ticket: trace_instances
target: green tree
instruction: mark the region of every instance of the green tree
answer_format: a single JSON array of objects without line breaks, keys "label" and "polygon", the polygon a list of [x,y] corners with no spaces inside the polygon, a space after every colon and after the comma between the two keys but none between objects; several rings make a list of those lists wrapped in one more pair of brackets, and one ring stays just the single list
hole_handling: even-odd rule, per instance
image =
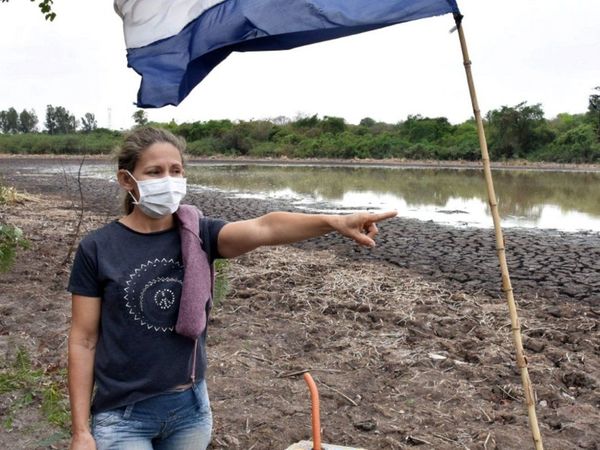
[{"label": "green tree", "polygon": [[375,120],[370,117],[366,117],[362,119],[361,119],[358,125],[369,128],[375,125],[376,124]]},{"label": "green tree", "polygon": [[225,149],[232,151],[237,154],[244,155],[248,154],[252,146],[252,144],[245,131],[243,127],[239,125],[235,127],[224,133],[221,139],[225,146]]},{"label": "green tree", "polygon": [[148,119],[147,114],[144,110],[140,109],[138,109],[133,113],[132,117],[136,125],[134,126],[139,127],[144,126],[148,124]]},{"label": "green tree", "polygon": [[48,134],[52,135],[57,133],[57,125],[55,115],[55,108],[51,105],[47,105],[46,112],[45,124],[44,124]]},{"label": "green tree", "polygon": [[588,115],[593,126],[594,126],[596,133],[596,139],[600,144],[600,86],[598,86],[593,89],[598,93],[589,95]]},{"label": "green tree", "polygon": [[88,133],[97,129],[97,122],[94,114],[88,112],[81,118],[82,130],[83,132]]},{"label": "green tree", "polygon": [[583,123],[568,130],[557,137],[546,149],[535,156],[538,160],[572,163],[592,163],[600,161],[600,145],[596,140],[596,133],[591,123]]},{"label": "green tree", "polygon": [[551,119],[548,123],[549,127],[558,135],[566,132],[586,122],[586,118],[585,114],[579,114],[559,113],[555,118]]},{"label": "green tree", "polygon": [[2,129],[3,133],[9,133],[14,134],[19,131],[19,117],[18,113],[14,107],[10,107],[5,113],[2,123]]},{"label": "green tree", "polygon": [[453,132],[442,139],[438,147],[437,158],[442,159],[476,160],[480,158],[480,149],[476,123],[474,120],[469,120],[460,124],[453,126]]},{"label": "green tree", "polygon": [[9,133],[8,132],[8,122],[7,111],[3,110],[1,111],[0,112],[0,131],[5,134]]},{"label": "green tree", "polygon": [[[53,0],[41,0],[37,7],[39,7],[41,12],[44,16],[46,20],[52,21],[55,19],[56,15],[57,14],[52,11]],[[5,3],[9,1],[10,0],[0,0],[0,2]],[[31,0],[31,2],[35,2],[39,0],[37,0]]]},{"label": "green tree", "polygon": [[24,109],[19,115],[19,131],[22,133],[30,133],[36,131],[38,123],[38,118],[34,110],[28,111]]},{"label": "green tree", "polygon": [[293,126],[299,128],[309,128],[316,127],[319,123],[320,121],[317,114],[316,114],[312,116],[305,116],[299,115],[293,123]]},{"label": "green tree", "polygon": [[325,116],[321,122],[321,126],[324,132],[329,132],[334,134],[343,133],[346,129],[346,124],[344,118],[328,116]]},{"label": "green tree", "polygon": [[525,101],[513,107],[503,106],[499,109],[488,112],[486,117],[488,124],[491,152],[493,157],[500,158],[521,158],[533,153],[552,141],[554,136],[545,119],[543,110],[540,104],[528,105]]},{"label": "green tree", "polygon": [[61,106],[55,107],[51,105],[47,105],[45,126],[48,134],[63,134],[74,133],[78,126],[78,122],[74,115],[73,115],[65,108]]},{"label": "green tree", "polygon": [[436,143],[452,132],[452,127],[447,118],[443,117],[433,118],[423,117],[420,115],[409,115],[405,121],[400,126],[400,131],[403,137],[404,137],[413,143]]}]

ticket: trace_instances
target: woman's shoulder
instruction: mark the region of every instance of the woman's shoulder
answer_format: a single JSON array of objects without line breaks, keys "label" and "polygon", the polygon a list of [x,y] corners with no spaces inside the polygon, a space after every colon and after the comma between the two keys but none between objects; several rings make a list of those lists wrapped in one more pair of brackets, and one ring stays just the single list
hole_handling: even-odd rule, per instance
[{"label": "woman's shoulder", "polygon": [[113,220],[92,231],[82,238],[81,243],[82,246],[96,245],[100,244],[101,245],[108,240],[113,239],[115,235],[120,230],[117,220]]}]

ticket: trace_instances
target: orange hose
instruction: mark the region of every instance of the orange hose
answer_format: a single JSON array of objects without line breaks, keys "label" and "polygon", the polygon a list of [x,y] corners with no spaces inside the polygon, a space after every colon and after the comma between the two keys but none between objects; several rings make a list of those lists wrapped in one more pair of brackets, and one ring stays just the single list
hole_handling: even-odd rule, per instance
[{"label": "orange hose", "polygon": [[311,397],[312,409],[312,422],[313,444],[313,450],[322,450],[321,445],[320,408],[318,391],[315,383],[311,375],[307,371],[303,376],[306,383],[308,385]]}]

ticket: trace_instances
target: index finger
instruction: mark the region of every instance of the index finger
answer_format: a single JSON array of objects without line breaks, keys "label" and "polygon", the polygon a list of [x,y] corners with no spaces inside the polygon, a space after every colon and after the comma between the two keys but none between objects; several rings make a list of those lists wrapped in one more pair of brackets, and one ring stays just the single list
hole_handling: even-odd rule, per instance
[{"label": "index finger", "polygon": [[393,211],[389,211],[380,213],[375,213],[370,215],[369,217],[369,221],[376,222],[392,218],[393,217],[397,216],[398,212],[398,211],[394,210]]}]

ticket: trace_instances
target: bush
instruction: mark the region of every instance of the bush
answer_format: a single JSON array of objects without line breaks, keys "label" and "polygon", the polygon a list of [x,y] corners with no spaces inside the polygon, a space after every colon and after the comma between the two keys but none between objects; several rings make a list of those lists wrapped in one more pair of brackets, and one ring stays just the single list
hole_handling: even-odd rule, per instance
[{"label": "bush", "polygon": [[312,128],[318,126],[318,125],[320,121],[317,114],[314,115],[309,117],[301,117],[296,120],[297,121],[292,122],[292,125],[297,128]]},{"label": "bush", "polygon": [[0,153],[26,154],[109,154],[121,143],[121,133],[109,132],[102,130],[99,132],[94,132],[83,134],[51,135],[38,133],[34,133],[15,135],[0,135]]},{"label": "bush", "polygon": [[205,138],[187,143],[187,153],[194,156],[210,156],[222,154],[226,154],[227,150],[222,140],[214,137],[205,137]]},{"label": "bush", "polygon": [[260,158],[278,157],[283,155],[280,151],[281,147],[278,147],[277,143],[269,142],[259,142],[252,147],[249,152],[249,156]]},{"label": "bush", "polygon": [[228,294],[230,287],[228,278],[229,264],[227,260],[223,259],[219,259],[215,261],[215,276],[214,289],[213,296],[214,294],[213,303],[215,306],[219,306]]},{"label": "bush", "polygon": [[22,230],[18,227],[4,224],[0,224],[0,273],[8,271],[12,266],[16,257],[17,250],[20,248],[28,248],[28,241],[23,236]]},{"label": "bush", "polygon": [[214,137],[218,138],[224,135],[228,131],[232,129],[235,125],[229,120],[210,120],[205,122],[184,123],[178,126],[171,127],[171,131],[183,137],[188,141],[193,141],[200,140],[207,137]]},{"label": "bush", "polygon": [[424,143],[419,143],[411,145],[405,152],[405,157],[409,159],[421,160],[422,159],[434,159],[436,152],[436,147],[430,144]]},{"label": "bush", "polygon": [[582,124],[559,135],[555,142],[533,155],[533,159],[556,162],[585,163],[591,163],[600,161],[600,145],[596,141],[595,132],[592,125],[588,124]]},{"label": "bush", "polygon": [[346,128],[345,120],[343,118],[326,116],[321,123],[321,127],[325,133],[326,132],[336,134],[344,132]]}]

